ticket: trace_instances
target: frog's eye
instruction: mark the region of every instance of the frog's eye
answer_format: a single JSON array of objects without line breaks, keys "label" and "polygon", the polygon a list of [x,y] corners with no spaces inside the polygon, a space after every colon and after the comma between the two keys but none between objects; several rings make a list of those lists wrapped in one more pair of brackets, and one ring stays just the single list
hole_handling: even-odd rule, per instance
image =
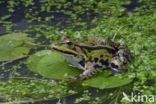
[{"label": "frog's eye", "polygon": [[66,42],[66,44],[70,45],[74,44],[70,41]]},{"label": "frog's eye", "polygon": [[60,43],[68,46],[74,45],[73,44],[73,42],[68,39],[66,40],[65,40],[62,42]]},{"label": "frog's eye", "polygon": [[70,41],[65,43],[66,47],[71,48],[69,49],[74,48],[73,42]]}]

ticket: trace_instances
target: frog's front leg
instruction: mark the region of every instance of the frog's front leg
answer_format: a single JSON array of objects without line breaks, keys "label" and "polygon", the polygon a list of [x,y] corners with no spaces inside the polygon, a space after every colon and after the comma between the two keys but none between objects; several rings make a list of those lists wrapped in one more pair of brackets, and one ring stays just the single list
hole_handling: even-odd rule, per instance
[{"label": "frog's front leg", "polygon": [[96,71],[94,63],[90,62],[86,62],[85,64],[84,71],[83,73],[79,75],[79,76],[81,80],[86,79],[93,76],[97,73],[97,69]]},{"label": "frog's front leg", "polygon": [[81,80],[86,79],[90,77],[91,77],[97,73],[97,71],[92,69],[93,70],[89,69],[91,70],[86,70],[81,74],[79,75],[81,76],[79,76]]}]

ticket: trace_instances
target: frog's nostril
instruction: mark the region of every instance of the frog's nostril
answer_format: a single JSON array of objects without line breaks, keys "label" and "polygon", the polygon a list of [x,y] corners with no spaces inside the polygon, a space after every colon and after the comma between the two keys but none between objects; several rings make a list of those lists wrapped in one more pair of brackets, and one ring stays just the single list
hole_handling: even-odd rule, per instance
[{"label": "frog's nostril", "polygon": [[54,43],[49,46],[52,48],[56,47],[56,43],[55,45]]}]

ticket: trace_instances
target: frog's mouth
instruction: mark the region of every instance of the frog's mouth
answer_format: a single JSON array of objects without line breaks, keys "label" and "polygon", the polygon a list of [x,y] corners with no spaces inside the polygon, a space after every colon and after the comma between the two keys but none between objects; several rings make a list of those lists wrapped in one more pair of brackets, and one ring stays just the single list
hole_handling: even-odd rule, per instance
[{"label": "frog's mouth", "polygon": [[109,67],[110,67],[110,70],[111,68],[114,72],[121,73],[121,71],[118,66],[118,65],[113,64],[115,63],[111,63]]}]

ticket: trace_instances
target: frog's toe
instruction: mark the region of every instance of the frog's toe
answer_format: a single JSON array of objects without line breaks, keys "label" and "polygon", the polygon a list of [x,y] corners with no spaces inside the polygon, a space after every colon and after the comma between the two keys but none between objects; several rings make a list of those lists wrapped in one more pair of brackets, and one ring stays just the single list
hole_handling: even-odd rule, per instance
[{"label": "frog's toe", "polygon": [[98,72],[95,70],[90,73],[93,75],[94,75]]},{"label": "frog's toe", "polygon": [[91,72],[86,75],[89,77],[93,76],[92,72]]},{"label": "frog's toe", "polygon": [[88,76],[83,74],[81,74],[79,75],[80,79],[80,80],[84,80],[88,78]]}]

